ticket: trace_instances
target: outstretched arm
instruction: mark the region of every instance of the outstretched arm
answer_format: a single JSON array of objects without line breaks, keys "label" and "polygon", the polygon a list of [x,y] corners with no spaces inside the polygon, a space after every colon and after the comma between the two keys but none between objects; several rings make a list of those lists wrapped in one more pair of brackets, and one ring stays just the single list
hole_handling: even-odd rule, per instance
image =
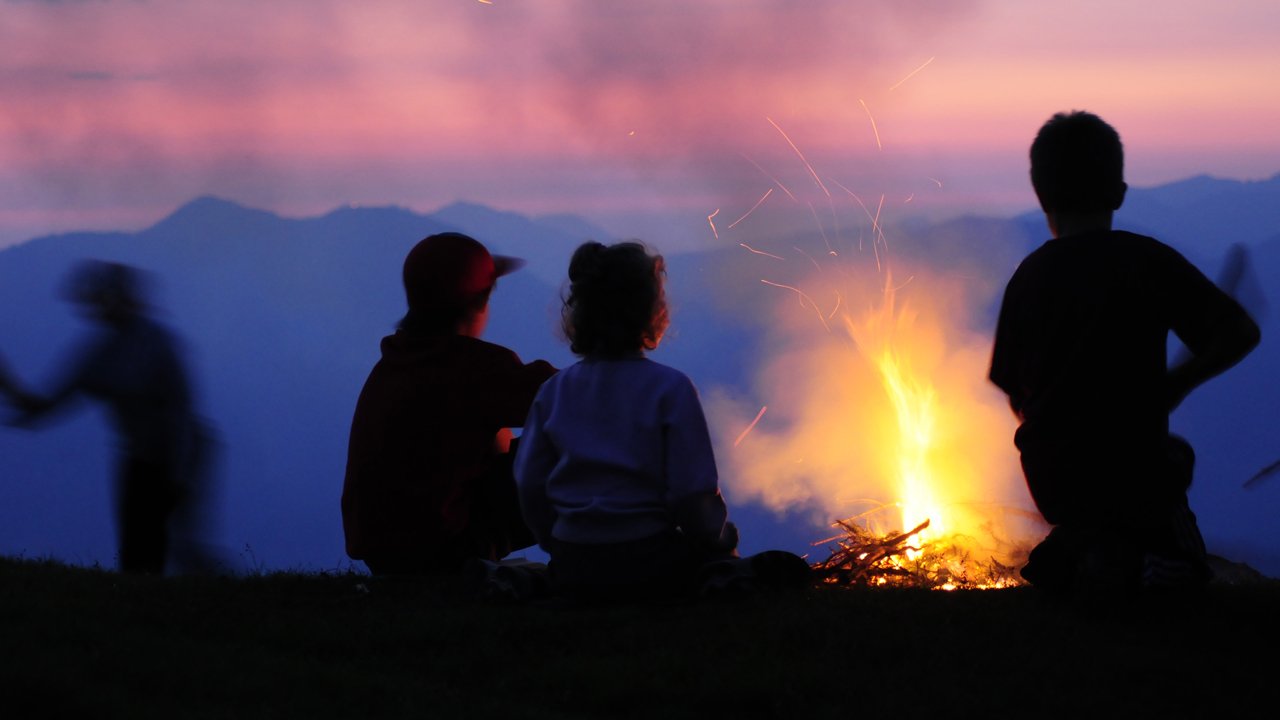
[{"label": "outstretched arm", "polygon": [[33,393],[22,386],[11,372],[2,357],[0,357],[0,395],[18,410],[18,414],[5,420],[10,424],[20,426],[27,426],[63,404],[77,392],[78,387],[74,381],[65,382],[55,394],[44,396]]}]

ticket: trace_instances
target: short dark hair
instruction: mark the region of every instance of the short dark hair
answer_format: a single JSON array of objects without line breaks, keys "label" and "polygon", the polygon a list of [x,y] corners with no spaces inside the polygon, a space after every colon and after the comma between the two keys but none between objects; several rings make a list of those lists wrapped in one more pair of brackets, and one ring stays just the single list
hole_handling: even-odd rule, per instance
[{"label": "short dark hair", "polygon": [[1119,207],[1124,198],[1123,161],[1123,146],[1116,130],[1096,115],[1081,111],[1057,113],[1041,127],[1030,148],[1031,180],[1043,210],[1077,212],[1112,211]]},{"label": "short dark hair", "polygon": [[641,242],[629,241],[606,246],[597,242],[584,243],[574,252],[569,267],[569,288],[563,300],[562,328],[573,352],[581,356],[618,357],[656,348],[669,323],[664,287],[665,265],[662,255],[651,253]]}]

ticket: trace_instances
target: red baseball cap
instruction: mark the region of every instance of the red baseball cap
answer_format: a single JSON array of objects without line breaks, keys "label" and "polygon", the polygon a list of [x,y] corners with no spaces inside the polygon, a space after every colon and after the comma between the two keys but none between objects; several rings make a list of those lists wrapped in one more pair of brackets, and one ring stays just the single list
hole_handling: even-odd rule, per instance
[{"label": "red baseball cap", "polygon": [[415,245],[407,255],[403,268],[403,281],[409,307],[416,310],[453,309],[463,308],[479,296],[491,290],[497,278],[515,271],[525,264],[521,259],[491,254],[480,242],[462,233],[448,232],[428,236]]}]

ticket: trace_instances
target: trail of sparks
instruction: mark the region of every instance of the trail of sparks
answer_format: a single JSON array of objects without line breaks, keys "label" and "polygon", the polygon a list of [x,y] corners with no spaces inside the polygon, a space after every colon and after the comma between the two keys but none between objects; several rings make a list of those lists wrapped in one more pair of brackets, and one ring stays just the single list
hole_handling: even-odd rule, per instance
[{"label": "trail of sparks", "polygon": [[727,229],[733,229],[738,224],[755,211],[769,196],[772,193],[773,189],[769,188],[759,200],[745,213],[731,224],[727,226]]},{"label": "trail of sparks", "polygon": [[839,309],[842,303],[842,296],[838,291],[836,294],[837,301],[831,312],[826,316],[829,321],[836,313]]},{"label": "trail of sparks", "polygon": [[785,258],[779,256],[771,253],[755,249],[749,246],[745,243],[740,242],[739,245],[745,249],[755,254],[761,255],[785,261]]},{"label": "trail of sparks", "polygon": [[762,407],[751,423],[747,427],[737,438],[734,443],[734,447],[738,446],[757,424],[766,412],[768,406],[762,406]]},{"label": "trail of sparks", "polygon": [[860,98],[859,101],[868,117],[875,137],[878,149],[883,151],[881,140],[876,122],[869,109],[869,108],[864,100]]},{"label": "trail of sparks", "polygon": [[799,289],[792,286],[761,279],[762,283],[772,286],[793,291],[797,294],[801,307],[805,307],[806,301],[814,311],[825,329],[830,333],[830,328],[818,305],[805,293]]},{"label": "trail of sparks", "polygon": [[943,182],[935,178],[926,176],[927,178],[936,184],[938,188],[942,188],[943,186]]},{"label": "trail of sparks", "polygon": [[766,171],[750,157],[742,153],[740,153],[742,157],[752,164],[760,172],[771,180],[785,193],[795,202],[799,202],[797,198],[792,194],[790,190],[771,174]]},{"label": "trail of sparks", "polygon": [[713,232],[713,236],[718,240],[719,236],[714,222],[714,218],[719,214],[720,210],[718,207],[714,212],[707,216],[707,219],[711,228]]},{"label": "trail of sparks", "polygon": [[879,222],[880,213],[883,207],[885,197],[882,193],[878,208],[874,216],[858,195],[833,178],[834,183],[852,197],[860,205],[871,222],[874,233],[873,246],[878,272],[882,270],[878,249],[878,243],[882,243],[888,249],[887,239]]},{"label": "trail of sparks", "polygon": [[821,190],[830,198],[831,194],[822,182],[819,176],[800,150],[782,128],[774,121],[770,118],[766,116],[766,118],[782,136],[790,146],[805,166]]},{"label": "trail of sparks", "polygon": [[895,84],[889,88],[889,91],[893,91],[933,62],[936,56],[935,57],[931,57],[925,62]]}]

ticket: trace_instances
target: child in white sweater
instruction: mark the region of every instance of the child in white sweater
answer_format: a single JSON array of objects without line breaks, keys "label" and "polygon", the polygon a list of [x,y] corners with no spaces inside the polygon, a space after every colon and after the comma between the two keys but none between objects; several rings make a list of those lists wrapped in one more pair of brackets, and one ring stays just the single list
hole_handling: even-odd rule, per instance
[{"label": "child in white sweater", "polygon": [[551,378],[538,392],[524,428],[514,467],[524,518],[542,548],[548,552],[553,583],[567,594],[602,599],[663,596],[689,591],[698,568],[707,561],[736,555],[737,529],[727,518],[705,418],[694,386],[684,373],[645,358],[644,352],[657,347],[668,324],[663,259],[635,241],[607,246],[592,242],[577,248],[569,267],[570,289],[563,308],[563,329],[580,361]]}]

